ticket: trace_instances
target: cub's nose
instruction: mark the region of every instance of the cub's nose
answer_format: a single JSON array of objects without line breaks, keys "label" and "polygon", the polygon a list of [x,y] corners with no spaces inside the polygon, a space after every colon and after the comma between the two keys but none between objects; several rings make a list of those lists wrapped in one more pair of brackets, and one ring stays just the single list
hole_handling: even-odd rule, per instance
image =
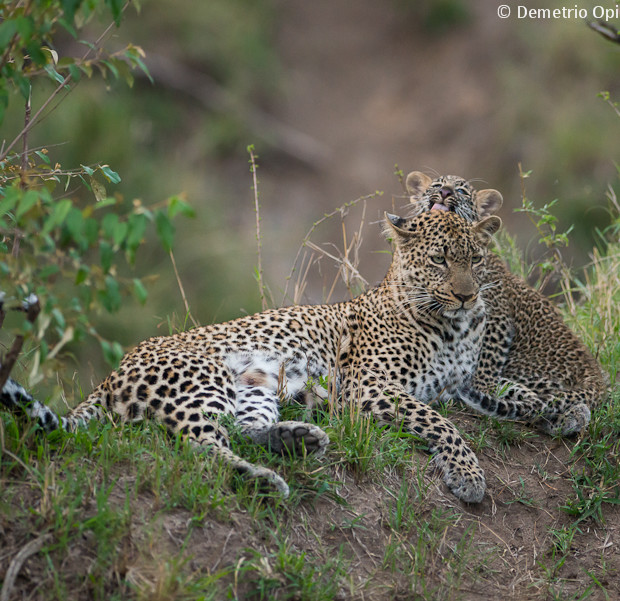
[{"label": "cub's nose", "polygon": [[453,190],[451,187],[447,186],[443,186],[440,190],[440,192],[442,199],[445,199],[453,195]]}]

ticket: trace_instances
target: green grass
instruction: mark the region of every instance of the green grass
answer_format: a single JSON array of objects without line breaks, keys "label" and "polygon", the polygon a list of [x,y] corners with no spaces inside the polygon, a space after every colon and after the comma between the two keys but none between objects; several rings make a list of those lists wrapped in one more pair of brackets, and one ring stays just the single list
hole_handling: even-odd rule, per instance
[{"label": "green grass", "polygon": [[[119,425],[94,423],[74,434],[59,431],[46,436],[22,419],[0,410],[0,579],[22,547],[39,536],[50,536],[21,569],[13,587],[27,597],[50,600],[73,599],[199,600],[240,599],[259,600],[404,599],[427,600],[490,599],[501,593],[505,598],[612,599],[618,594],[619,559],[605,537],[605,527],[619,527],[620,482],[620,394],[615,381],[620,355],[620,284],[620,246],[611,243],[605,255],[598,255],[583,281],[564,284],[581,295],[568,298],[564,311],[568,322],[597,354],[611,378],[611,396],[593,412],[589,428],[576,439],[552,439],[520,425],[477,416],[451,402],[439,410],[455,421],[484,464],[489,490],[482,506],[465,506],[449,494],[431,469],[424,447],[415,437],[393,428],[381,427],[351,406],[336,410],[332,402],[314,409],[309,419],[329,433],[331,447],[322,459],[308,454],[274,455],[232,432],[232,448],[243,457],[274,469],[291,485],[291,495],[286,501],[239,476],[215,459],[170,436],[157,424]],[[305,408],[294,403],[283,406],[282,419],[306,420]],[[506,573],[511,575],[514,589],[506,586]]]}]

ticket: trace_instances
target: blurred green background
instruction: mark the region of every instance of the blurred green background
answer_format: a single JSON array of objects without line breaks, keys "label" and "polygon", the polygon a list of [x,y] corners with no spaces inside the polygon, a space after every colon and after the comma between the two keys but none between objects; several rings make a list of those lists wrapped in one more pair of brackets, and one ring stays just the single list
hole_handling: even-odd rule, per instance
[{"label": "blurred green background", "polygon": [[[500,214],[508,230],[517,235],[522,246],[536,252],[533,227],[512,209],[521,205],[519,163],[532,174],[526,182],[528,196],[539,206],[556,198],[562,228],[576,223],[567,258],[577,266],[585,264],[594,242],[594,229],[608,224],[606,192],[617,183],[619,121],[613,110],[598,94],[604,90],[620,101],[620,47],[604,40],[578,19],[535,20],[497,17],[498,2],[454,0],[357,0],[351,3],[340,0],[209,0],[204,2],[144,0],[139,15],[131,6],[109,47],[133,42],[143,47],[154,82],[138,77],[132,90],[119,82],[108,89],[100,79],[85,80],[35,129],[29,144],[48,146],[51,158],[67,168],[85,162],[107,162],[123,179],[112,192],[150,204],[181,192],[197,211],[196,220],[177,220],[176,260],[194,316],[204,325],[261,309],[254,271],[257,262],[254,199],[246,146],[254,144],[258,155],[263,266],[268,284],[279,302],[298,247],[314,221],[341,204],[381,189],[385,194],[367,202],[361,271],[371,284],[381,279],[389,258],[374,251],[387,249],[376,224],[385,209],[405,213],[407,202],[393,168],[455,174],[480,179],[476,186],[499,188],[506,202]],[[110,336],[129,346],[145,337],[168,331],[170,318],[178,325],[183,321],[184,309],[169,257],[155,245],[138,257],[137,271],[158,275],[145,309],[133,304],[116,318],[102,317]],[[334,264],[325,258],[312,270],[304,301],[321,302],[334,277]],[[313,240],[343,245],[340,219],[331,219],[314,234]],[[362,219],[361,204],[345,219],[348,241]],[[1,137],[18,130],[24,118],[14,106]],[[61,56],[74,51],[76,41],[66,37],[56,48]],[[104,375],[105,368],[93,367],[95,380]],[[536,7],[555,7],[557,2],[538,2]],[[90,25],[95,37],[104,24]],[[344,297],[346,291],[338,289],[332,300]],[[585,1],[580,6],[590,9],[598,3]]]}]

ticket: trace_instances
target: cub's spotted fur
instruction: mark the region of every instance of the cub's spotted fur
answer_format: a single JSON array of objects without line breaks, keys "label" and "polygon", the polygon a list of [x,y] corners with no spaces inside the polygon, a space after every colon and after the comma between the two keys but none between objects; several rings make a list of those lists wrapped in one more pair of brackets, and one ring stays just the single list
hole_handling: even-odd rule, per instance
[{"label": "cub's spotted fur", "polygon": [[[162,422],[173,433],[182,434],[199,446],[213,450],[240,471],[270,481],[286,496],[288,486],[274,471],[246,462],[231,451],[221,417],[230,415],[249,438],[276,451],[295,448],[323,452],[329,440],[317,425],[279,420],[279,398],[310,394],[309,385],[335,373],[343,402],[354,402],[381,422],[397,424],[425,439],[452,493],[467,502],[480,502],[485,492],[485,479],[476,457],[453,425],[427,404],[439,398],[470,393],[472,375],[478,361],[485,324],[484,286],[486,249],[492,234],[500,227],[500,219],[493,216],[472,225],[453,213],[435,211],[407,219],[386,215],[386,231],[394,243],[393,261],[382,284],[349,302],[330,305],[286,307],[173,335],[148,339],[136,347],[89,397],[66,416],[60,418],[28,394],[19,384],[9,380],[0,397],[3,404],[24,410],[47,430],[61,426],[70,430],[109,411],[130,422],[152,417]],[[496,399],[488,397],[487,404],[498,404]]]},{"label": "cub's spotted fur", "polygon": [[[591,407],[595,406],[605,394],[606,388],[602,370],[587,348],[564,323],[558,310],[549,300],[510,272],[500,258],[491,253],[488,257],[485,277],[486,289],[487,322],[481,354],[473,381],[461,389],[461,399],[483,413],[500,417],[525,420],[537,425],[549,433],[567,435],[579,431],[589,423]],[[473,223],[495,212],[502,206],[502,195],[495,190],[476,191],[470,183],[458,176],[442,176],[433,180],[421,172],[411,172],[406,181],[415,215],[430,211],[454,212]],[[488,399],[496,390],[508,386],[508,390],[499,401]]]}]

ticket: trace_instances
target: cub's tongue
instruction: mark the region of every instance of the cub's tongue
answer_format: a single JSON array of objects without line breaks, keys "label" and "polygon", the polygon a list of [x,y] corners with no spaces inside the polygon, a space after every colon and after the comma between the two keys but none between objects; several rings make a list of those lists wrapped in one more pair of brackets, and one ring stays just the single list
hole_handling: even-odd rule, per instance
[{"label": "cub's tongue", "polygon": [[439,203],[435,203],[431,208],[431,210],[438,210],[445,211],[449,211],[449,209],[446,205]]}]

